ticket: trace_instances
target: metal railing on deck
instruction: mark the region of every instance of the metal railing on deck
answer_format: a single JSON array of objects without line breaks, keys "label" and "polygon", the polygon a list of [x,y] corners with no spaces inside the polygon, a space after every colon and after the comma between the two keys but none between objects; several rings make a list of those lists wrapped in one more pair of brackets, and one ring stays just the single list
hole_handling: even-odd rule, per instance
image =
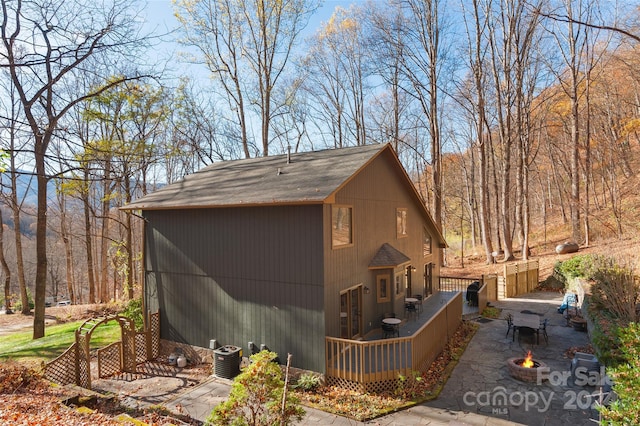
[{"label": "metal railing on deck", "polygon": [[487,301],[494,301],[498,300],[497,276],[494,274],[485,274],[480,278],[448,277],[440,277],[439,282],[439,289],[442,291],[457,291],[466,292],[468,286],[472,283],[476,281],[480,282],[480,287],[486,286],[485,295]]},{"label": "metal railing on deck", "polygon": [[439,289],[442,291],[459,291],[463,292],[467,290],[467,287],[471,284],[476,281],[481,282],[481,278],[473,278],[453,277],[449,277],[441,276],[439,280]]}]

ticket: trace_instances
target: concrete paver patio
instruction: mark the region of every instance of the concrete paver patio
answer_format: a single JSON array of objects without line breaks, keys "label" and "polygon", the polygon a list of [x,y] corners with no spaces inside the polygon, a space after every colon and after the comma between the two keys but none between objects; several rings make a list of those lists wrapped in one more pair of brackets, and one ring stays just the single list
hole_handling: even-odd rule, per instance
[{"label": "concrete paver patio", "polygon": [[[502,309],[501,319],[483,323],[459,362],[438,398],[425,405],[455,411],[468,411],[523,424],[544,426],[553,425],[583,425],[594,424],[590,419],[597,419],[597,412],[591,408],[593,399],[589,396],[599,390],[592,386],[578,386],[570,376],[571,360],[564,354],[570,347],[583,347],[589,344],[587,334],[568,327],[564,318],[557,310],[561,303],[562,295],[558,293],[535,292],[520,297],[507,299],[492,304]],[[539,345],[534,344],[535,340],[513,339],[511,333],[506,338],[507,324],[503,317],[508,313],[518,313],[523,311],[535,313],[548,320],[547,330],[549,337],[548,345],[541,335]],[[506,364],[508,359],[514,357],[524,357],[530,349],[535,359],[544,362],[549,369],[550,380],[544,380],[539,383],[525,383],[510,377]],[[577,384],[586,377],[580,376]]]}]

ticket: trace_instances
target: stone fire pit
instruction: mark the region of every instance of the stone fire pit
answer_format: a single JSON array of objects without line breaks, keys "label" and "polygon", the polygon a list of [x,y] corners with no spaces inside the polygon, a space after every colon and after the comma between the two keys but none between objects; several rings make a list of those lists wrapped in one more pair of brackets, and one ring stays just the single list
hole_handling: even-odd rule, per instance
[{"label": "stone fire pit", "polygon": [[[536,360],[532,358],[530,352],[527,357],[515,357],[507,359],[507,364],[508,370],[511,376],[521,381],[530,382],[536,382],[538,379],[539,369],[546,367],[546,364],[541,361]],[[531,362],[533,364],[529,367],[522,366],[528,358]]]}]

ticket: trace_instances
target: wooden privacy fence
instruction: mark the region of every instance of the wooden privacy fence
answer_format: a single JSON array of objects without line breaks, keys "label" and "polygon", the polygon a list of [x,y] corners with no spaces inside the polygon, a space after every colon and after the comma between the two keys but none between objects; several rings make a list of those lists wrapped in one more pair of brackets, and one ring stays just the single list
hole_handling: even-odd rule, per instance
[{"label": "wooden privacy fence", "polygon": [[160,323],[159,312],[150,314],[147,328],[142,332],[137,332],[132,320],[124,316],[114,315],[93,318],[84,322],[75,332],[75,342],[61,355],[45,365],[44,376],[48,379],[61,385],[75,384],[91,390],[91,361],[90,342],[93,331],[100,325],[110,321],[117,321],[121,329],[121,341],[115,342],[96,351],[99,377],[106,377],[118,371],[135,372],[138,363],[157,358],[159,354],[160,344]]},{"label": "wooden privacy fence", "polygon": [[485,301],[488,302],[496,301],[499,299],[498,290],[498,276],[495,274],[488,274],[482,276],[482,282],[484,283],[485,291]]},{"label": "wooden privacy fence", "polygon": [[509,298],[524,294],[532,291],[539,285],[539,264],[538,260],[531,260],[504,265],[504,292],[505,297]]},{"label": "wooden privacy fence", "polygon": [[396,389],[399,375],[410,375],[412,371],[426,371],[442,350],[461,322],[462,312],[462,293],[458,293],[446,303],[412,336],[370,341],[358,341],[325,336],[325,358],[327,383],[356,391],[367,392],[381,392]]},{"label": "wooden privacy fence", "polygon": [[490,302],[525,294],[534,290],[539,285],[539,264],[538,260],[532,260],[505,264],[503,270],[503,276],[492,274],[483,275],[481,278],[453,277],[442,276],[439,280],[439,289],[442,291],[457,291],[466,292],[468,285],[475,281],[479,281],[482,285],[486,286],[486,300]]}]

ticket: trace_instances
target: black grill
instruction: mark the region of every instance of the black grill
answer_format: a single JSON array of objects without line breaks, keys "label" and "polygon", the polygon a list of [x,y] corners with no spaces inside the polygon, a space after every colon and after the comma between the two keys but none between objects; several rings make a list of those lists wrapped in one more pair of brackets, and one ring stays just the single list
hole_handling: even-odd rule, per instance
[{"label": "black grill", "polygon": [[478,293],[480,285],[478,281],[474,281],[467,287],[466,294],[466,299],[469,305],[472,306],[478,306]]}]

